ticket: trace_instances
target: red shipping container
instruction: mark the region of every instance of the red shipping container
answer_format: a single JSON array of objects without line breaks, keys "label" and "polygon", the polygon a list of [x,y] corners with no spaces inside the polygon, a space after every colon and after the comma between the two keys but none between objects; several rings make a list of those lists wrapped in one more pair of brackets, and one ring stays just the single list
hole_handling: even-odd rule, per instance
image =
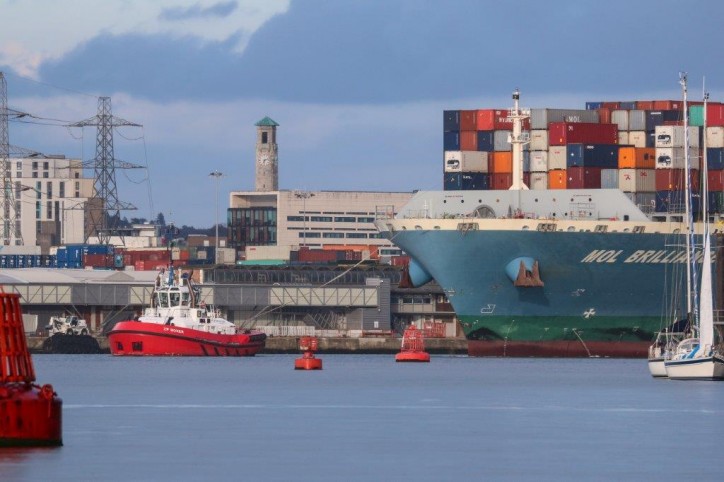
[{"label": "red shipping container", "polygon": [[512,174],[508,173],[499,173],[495,174],[490,174],[490,190],[506,190],[510,188],[512,184]]},{"label": "red shipping container", "polygon": [[569,167],[567,170],[568,177],[566,187],[569,189],[601,189],[601,168],[593,167]]},{"label": "red shipping container", "polygon": [[653,105],[654,105],[654,101],[638,101],[637,100],[636,105],[637,110],[654,110]]},{"label": "red shipping container", "polygon": [[391,265],[396,266],[409,266],[410,258],[409,256],[399,255],[401,256],[394,256],[390,258],[391,264]]},{"label": "red shipping container", "polygon": [[603,108],[611,110],[615,110],[620,109],[620,102],[602,102],[601,104],[601,108]]},{"label": "red shipping container", "polygon": [[553,146],[560,146],[573,143],[594,144],[618,144],[618,124],[579,123],[559,122],[554,122],[549,124],[549,144]]},{"label": "red shipping container", "polygon": [[[477,116],[476,129],[484,131],[497,130],[512,130],[512,119],[508,118],[509,111],[506,109],[481,109],[477,111]],[[530,119],[523,119],[522,129],[527,131],[530,127]]]},{"label": "red shipping container", "polygon": [[460,110],[460,131],[472,131],[476,130],[476,118],[477,110]]},{"label": "red shipping container", "polygon": [[523,175],[523,180],[524,184],[530,188],[530,176],[531,178],[530,172],[524,172]]},{"label": "red shipping container", "polygon": [[724,103],[707,103],[707,127],[720,126],[724,126]]},{"label": "red shipping container", "polygon": [[653,102],[653,110],[681,110],[683,106],[683,101],[667,100],[657,100]]},{"label": "red shipping container", "polygon": [[[685,190],[685,169],[656,169],[656,181],[655,186],[657,191],[681,191]],[[698,170],[691,170],[691,186],[694,192],[698,192],[700,186]]]},{"label": "red shipping container", "polygon": [[598,109],[597,110],[597,111],[599,115],[599,123],[603,124],[607,124],[611,122],[611,111],[612,109],[606,107],[602,107]]},{"label": "red shipping container", "polygon": [[494,125],[495,109],[480,109],[476,111],[476,129],[479,130],[490,131],[494,130]]},{"label": "red shipping container", "polygon": [[724,191],[724,170],[708,170],[708,192],[719,192]]},{"label": "red shipping container", "polygon": [[112,268],[114,265],[114,256],[106,254],[84,254],[83,257],[83,264],[85,267],[104,268]]},{"label": "red shipping container", "polygon": [[477,151],[477,131],[471,130],[473,131],[460,131],[460,151]]}]

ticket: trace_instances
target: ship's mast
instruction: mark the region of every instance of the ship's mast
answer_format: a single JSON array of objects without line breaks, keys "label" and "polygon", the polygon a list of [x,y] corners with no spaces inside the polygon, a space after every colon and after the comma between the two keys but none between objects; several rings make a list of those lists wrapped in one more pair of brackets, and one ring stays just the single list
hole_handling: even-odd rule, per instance
[{"label": "ship's mast", "polygon": [[523,182],[523,146],[529,142],[529,135],[523,135],[522,128],[523,120],[530,117],[530,110],[521,110],[519,107],[519,98],[520,94],[518,88],[512,93],[513,107],[509,112],[508,116],[512,121],[513,129],[510,138],[512,153],[512,184],[509,190],[528,190],[528,186]]}]

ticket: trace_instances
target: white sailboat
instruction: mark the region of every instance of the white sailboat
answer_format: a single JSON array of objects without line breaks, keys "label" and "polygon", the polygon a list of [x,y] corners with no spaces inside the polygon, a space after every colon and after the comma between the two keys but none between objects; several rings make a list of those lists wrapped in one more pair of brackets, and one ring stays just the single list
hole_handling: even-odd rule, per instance
[{"label": "white sailboat", "polygon": [[[707,208],[708,204],[707,166],[705,153],[702,169],[703,173],[702,199],[703,211],[703,258],[701,280],[696,290],[697,283],[691,283],[694,287],[692,295],[698,302],[698,310],[694,309],[695,319],[694,335],[683,340],[678,344],[672,357],[663,361],[667,377],[673,379],[724,380],[724,354],[716,344],[715,320],[713,307],[711,241]],[[686,75],[682,74],[682,85],[684,92],[684,102],[685,164],[688,173],[690,166],[688,147],[688,124]],[[693,243],[687,243],[687,253],[692,263],[695,259]],[[687,217],[691,220],[691,207],[688,199],[691,191],[689,183],[687,181]],[[704,112],[705,126],[706,124],[706,96],[705,94]]]}]

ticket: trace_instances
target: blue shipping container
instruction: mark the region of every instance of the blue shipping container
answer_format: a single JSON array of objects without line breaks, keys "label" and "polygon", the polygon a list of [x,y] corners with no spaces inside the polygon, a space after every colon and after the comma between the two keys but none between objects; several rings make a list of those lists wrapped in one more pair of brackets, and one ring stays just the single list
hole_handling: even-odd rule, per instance
[{"label": "blue shipping container", "polygon": [[669,121],[679,121],[683,120],[681,111],[675,110],[661,110],[659,111],[646,111],[646,121],[645,130],[652,131],[658,126],[664,125],[664,122]]},{"label": "blue shipping container", "polygon": [[724,148],[706,148],[707,159],[707,163],[708,169],[715,170],[720,170],[724,169]]},{"label": "blue shipping container", "polygon": [[[684,191],[656,191],[656,199],[655,212],[666,212],[681,213],[685,212],[685,202]],[[699,196],[693,196],[691,202],[692,213],[697,213],[700,211],[701,199]]]},{"label": "blue shipping container", "polygon": [[615,144],[567,144],[567,167],[597,167],[609,169],[613,169],[618,167],[618,154],[619,146]]},{"label": "blue shipping container", "polygon": [[485,190],[489,189],[489,174],[470,172],[461,173],[461,190]]},{"label": "blue shipping container", "polygon": [[444,151],[460,151],[460,136],[459,131],[452,131],[450,132],[444,132]]},{"label": "blue shipping container", "polygon": [[462,185],[462,173],[445,173],[444,180],[444,190],[448,191],[449,190],[460,190]]},{"label": "blue shipping container", "polygon": [[444,112],[443,129],[445,132],[456,131],[460,130],[460,110],[449,110]]},{"label": "blue shipping container", "polygon": [[601,107],[603,103],[601,102],[586,102],[585,105],[586,110],[595,110],[601,108]]},{"label": "blue shipping container", "polygon": [[494,131],[477,131],[477,151],[494,152]]},{"label": "blue shipping container", "polygon": [[621,110],[635,110],[636,108],[636,102],[634,101],[624,101],[619,104]]}]

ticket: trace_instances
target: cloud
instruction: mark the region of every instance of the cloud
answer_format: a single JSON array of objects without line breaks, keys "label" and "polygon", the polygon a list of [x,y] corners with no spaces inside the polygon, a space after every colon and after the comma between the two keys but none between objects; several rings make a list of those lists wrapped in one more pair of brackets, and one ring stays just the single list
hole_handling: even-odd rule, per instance
[{"label": "cloud", "polygon": [[188,8],[174,7],[162,10],[159,16],[159,20],[172,21],[185,20],[198,18],[213,17],[227,17],[239,7],[235,1],[217,3],[206,7],[196,4]]},{"label": "cloud", "polygon": [[[38,68],[46,61],[59,62],[69,53],[99,37],[152,36],[161,34],[173,39],[192,37],[201,43],[225,42],[232,38],[237,40],[233,50],[237,55],[244,51],[248,37],[271,18],[288,10],[290,0],[242,0],[223,2],[212,0],[181,1],[177,0],[125,0],[121,1],[71,0],[48,2],[44,0],[23,0],[2,3],[2,27],[0,31],[0,66],[7,66],[17,73],[38,79]],[[170,12],[178,17],[171,21],[166,19]]]}]

